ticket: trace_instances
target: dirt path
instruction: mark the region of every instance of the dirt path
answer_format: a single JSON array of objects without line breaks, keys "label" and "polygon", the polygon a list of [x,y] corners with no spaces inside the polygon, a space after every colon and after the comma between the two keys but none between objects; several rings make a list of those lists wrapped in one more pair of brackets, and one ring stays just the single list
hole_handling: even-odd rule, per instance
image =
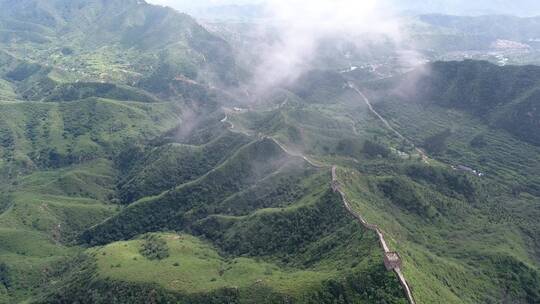
[{"label": "dirt path", "polygon": [[228,121],[228,115],[224,115],[226,116],[219,122],[226,123],[230,124],[230,129],[234,129],[234,124],[232,122]]},{"label": "dirt path", "polygon": [[272,137],[265,137],[269,139],[270,139],[276,143],[280,148],[288,154],[294,156],[303,158],[304,160],[314,167],[319,168],[330,168],[330,166],[316,161],[310,159],[301,153],[297,152],[297,153],[291,151],[281,143],[279,141]]},{"label": "dirt path", "polygon": [[220,122],[228,124],[230,126],[229,129],[231,132],[240,133],[249,137],[253,135],[247,132],[234,127],[236,126],[230,121],[230,120],[228,115],[226,113],[225,116]]},{"label": "dirt path", "polygon": [[[390,124],[386,119],[375,110],[370,101],[365,94],[360,91],[353,83],[349,82],[346,84],[359,95],[360,95],[372,113],[392,132],[399,138],[413,145],[412,141],[407,138],[394,128]],[[419,153],[423,161],[427,163],[429,158],[425,152],[419,148],[415,146],[415,150]]]},{"label": "dirt path", "polygon": [[359,134],[359,133],[356,127],[356,124],[353,118],[352,117],[352,116],[347,115],[348,120],[350,120],[353,133],[354,134],[358,136]]}]

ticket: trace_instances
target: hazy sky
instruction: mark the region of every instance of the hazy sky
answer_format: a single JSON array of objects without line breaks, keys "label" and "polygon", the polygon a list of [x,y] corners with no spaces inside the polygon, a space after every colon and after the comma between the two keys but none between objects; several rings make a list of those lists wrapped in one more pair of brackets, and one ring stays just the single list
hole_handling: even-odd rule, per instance
[{"label": "hazy sky", "polygon": [[[457,14],[467,15],[490,14],[509,14],[525,16],[540,15],[540,0],[378,0],[375,2],[390,2],[395,9],[415,11],[421,13],[434,13]],[[247,4],[260,3],[265,1],[274,2],[280,0],[147,0],[148,2],[158,4],[170,6],[183,11],[192,12],[203,7],[218,5],[239,4]],[[313,2],[324,2],[331,3],[337,0],[313,0]],[[302,0],[288,0],[292,3],[302,3]],[[356,0],[361,3],[370,1],[368,0]]]},{"label": "hazy sky", "polygon": [[241,4],[249,4],[260,3],[260,0],[146,0],[150,3],[169,6],[177,9],[181,11],[193,11],[201,8],[219,5]]}]

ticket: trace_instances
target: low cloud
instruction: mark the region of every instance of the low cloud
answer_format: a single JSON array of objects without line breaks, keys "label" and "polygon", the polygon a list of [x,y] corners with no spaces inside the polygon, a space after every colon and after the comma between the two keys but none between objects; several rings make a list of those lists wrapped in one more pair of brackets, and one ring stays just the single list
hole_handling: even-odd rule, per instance
[{"label": "low cloud", "polygon": [[318,49],[321,43],[337,37],[344,38],[359,48],[363,48],[367,43],[380,42],[388,42],[399,45],[404,35],[399,20],[389,5],[380,0],[271,0],[266,2],[265,15],[277,33],[277,38],[271,43],[260,47],[261,64],[254,69],[254,84],[260,90],[264,91],[271,88],[294,81],[305,71],[309,69],[312,61],[316,58]]},{"label": "low cloud", "polygon": [[[256,54],[256,63],[249,67],[253,76],[249,86],[251,93],[264,93],[273,88],[293,82],[306,71],[312,68],[321,44],[337,38],[344,40],[361,50],[370,50],[375,46],[375,54],[377,50],[377,45],[392,45],[395,49],[395,53],[400,61],[413,62],[417,61],[416,54],[409,52],[399,52],[400,46],[406,35],[403,31],[401,21],[390,0],[265,0],[263,4],[263,17],[261,22],[260,37],[272,37],[249,47],[253,49],[248,51]],[[260,3],[258,0],[206,0],[197,5],[210,5]],[[153,0],[150,2],[165,4],[178,8],[189,6],[189,0]],[[272,33],[268,36],[270,27]]]}]

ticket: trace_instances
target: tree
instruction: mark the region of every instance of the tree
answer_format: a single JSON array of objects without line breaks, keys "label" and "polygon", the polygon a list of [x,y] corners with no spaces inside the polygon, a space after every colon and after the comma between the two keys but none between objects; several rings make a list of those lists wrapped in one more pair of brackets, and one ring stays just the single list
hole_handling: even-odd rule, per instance
[{"label": "tree", "polygon": [[5,288],[8,289],[11,287],[11,280],[9,276],[9,269],[6,263],[0,263],[0,284],[4,285]]},{"label": "tree", "polygon": [[169,249],[165,240],[158,236],[153,234],[148,234],[143,237],[143,242],[141,246],[140,253],[147,258],[151,260],[161,260],[169,257]]},{"label": "tree", "polygon": [[372,157],[379,157],[379,156],[384,158],[388,157],[391,153],[390,149],[383,144],[375,141],[370,140],[366,140],[364,143],[363,147],[363,151],[367,156]]},{"label": "tree", "polygon": [[487,142],[484,134],[480,134],[476,136],[470,141],[470,146],[474,148],[481,148],[486,146],[487,144]]},{"label": "tree", "polygon": [[449,137],[450,137],[452,133],[450,129],[443,130],[445,131],[440,132],[428,137],[424,140],[423,146],[429,153],[438,154],[442,153],[443,152],[447,149],[447,141]]}]

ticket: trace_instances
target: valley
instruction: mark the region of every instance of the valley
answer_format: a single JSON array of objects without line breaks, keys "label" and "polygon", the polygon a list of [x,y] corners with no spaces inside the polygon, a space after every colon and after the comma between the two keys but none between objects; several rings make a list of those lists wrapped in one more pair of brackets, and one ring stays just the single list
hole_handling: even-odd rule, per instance
[{"label": "valley", "polygon": [[[272,29],[257,37],[251,22],[200,21],[178,11],[137,0],[0,0],[0,303],[242,303],[395,303],[540,303],[540,166],[539,69],[536,64],[534,42],[525,52],[515,52],[535,30],[535,18],[420,16],[406,24],[417,27],[414,50],[430,56],[416,65],[405,64],[388,43],[372,43],[366,50],[347,43],[342,37],[323,41],[310,62],[290,81],[267,86],[253,80],[256,65],[265,60],[262,45],[277,39]],[[519,37],[506,28],[490,26],[503,18],[522,31]],[[492,60],[491,47],[497,47],[509,61]],[[464,60],[472,51],[491,61]],[[473,31],[475,39],[464,37],[465,31]]]}]

